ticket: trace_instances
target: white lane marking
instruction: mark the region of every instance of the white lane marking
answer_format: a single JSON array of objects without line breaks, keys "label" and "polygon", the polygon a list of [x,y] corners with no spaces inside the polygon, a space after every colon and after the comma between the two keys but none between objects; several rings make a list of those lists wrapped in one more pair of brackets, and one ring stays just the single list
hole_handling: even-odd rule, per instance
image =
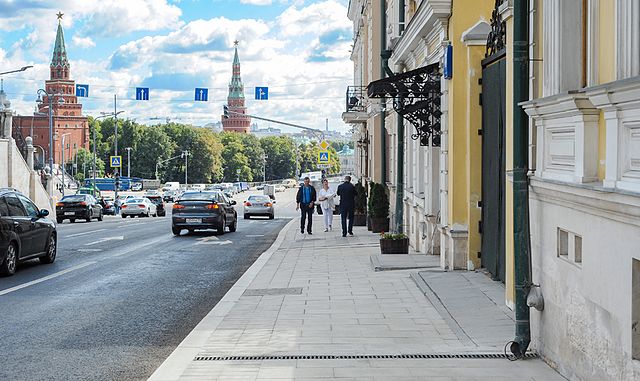
[{"label": "white lane marking", "polygon": [[125,255],[145,247],[146,246],[151,245],[162,242],[163,241],[169,241],[173,239],[173,235],[169,234],[168,234],[164,236],[150,241],[146,241],[140,244],[133,246],[131,246],[127,248],[122,251],[105,258],[103,259],[108,259],[112,257],[117,257]]},{"label": "white lane marking", "polygon": [[68,238],[80,236],[94,233],[107,230],[108,229],[98,229],[96,230],[85,232],[68,235],[64,237],[60,237],[63,238]]},{"label": "white lane marking", "polygon": [[215,241],[220,239],[216,236],[209,236],[207,237],[202,237],[197,239],[197,241],[206,242],[211,241]]},{"label": "white lane marking", "polygon": [[90,246],[105,242],[109,241],[120,240],[124,240],[124,236],[116,236],[112,237],[106,237],[93,242],[87,243],[86,242],[85,246]]},{"label": "white lane marking", "polygon": [[40,283],[60,276],[68,273],[85,267],[96,263],[98,263],[94,261],[89,261],[91,262],[86,262],[81,264],[58,272],[26,283],[7,289],[0,291],[0,296],[5,295],[18,290]]},{"label": "white lane marking", "polygon": [[197,245],[226,245],[231,244],[234,242],[227,240],[223,241],[202,241],[195,244]]},{"label": "white lane marking", "polygon": [[264,234],[257,234],[255,235],[246,235],[245,237],[249,238],[256,237],[264,237]]},{"label": "white lane marking", "polygon": [[104,250],[100,249],[79,249],[76,251],[81,252],[100,252]]}]

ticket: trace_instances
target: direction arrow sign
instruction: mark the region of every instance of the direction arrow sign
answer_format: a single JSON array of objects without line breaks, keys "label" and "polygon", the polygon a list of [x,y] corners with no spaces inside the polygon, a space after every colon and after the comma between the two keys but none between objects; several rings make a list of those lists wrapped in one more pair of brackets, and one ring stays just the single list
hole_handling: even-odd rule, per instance
[{"label": "direction arrow sign", "polygon": [[206,88],[195,88],[195,101],[204,101],[204,102],[208,101],[208,89]]},{"label": "direction arrow sign", "polygon": [[110,166],[113,168],[121,168],[122,158],[121,156],[110,156]]},{"label": "direction arrow sign", "polygon": [[258,100],[268,100],[268,87],[256,87],[255,90],[255,99]]},{"label": "direction arrow sign", "polygon": [[79,97],[88,97],[89,95],[89,85],[87,84],[76,84],[76,96]]},{"label": "direction arrow sign", "polygon": [[148,101],[149,99],[149,88],[141,87],[136,87],[136,100],[143,100]]},{"label": "direction arrow sign", "polygon": [[330,153],[327,151],[320,151],[318,154],[318,164],[329,164],[330,157]]}]

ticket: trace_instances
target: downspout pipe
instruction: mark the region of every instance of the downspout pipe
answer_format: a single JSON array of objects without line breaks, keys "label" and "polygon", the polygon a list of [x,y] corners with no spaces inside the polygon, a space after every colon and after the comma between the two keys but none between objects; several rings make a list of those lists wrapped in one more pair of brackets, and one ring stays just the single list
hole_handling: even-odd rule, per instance
[{"label": "downspout pipe", "polygon": [[[396,170],[396,189],[395,212],[395,234],[403,234],[404,210],[403,204],[404,194],[404,139],[405,141],[403,117],[397,112],[397,147]],[[405,28],[405,0],[399,0],[398,18],[399,22],[399,35],[402,36]],[[402,103],[401,97],[398,102]]]},{"label": "downspout pipe", "polygon": [[[387,55],[386,45],[386,23],[387,25],[386,16],[386,0],[380,0],[380,10],[381,14],[380,33],[381,38],[380,42],[381,56],[381,69],[380,78],[385,78],[387,71],[384,69],[388,69],[388,59],[390,54]],[[387,168],[386,158],[387,154],[386,139],[386,111],[385,107],[386,103],[386,98],[381,98],[381,103],[383,106],[381,113],[380,147],[381,149],[381,183],[385,185],[387,180],[386,176]]]},{"label": "downspout pipe", "polygon": [[516,326],[516,336],[509,348],[516,358],[523,358],[531,341],[530,326],[530,312],[527,303],[527,298],[531,285],[530,231],[529,223],[528,182],[528,116],[518,104],[528,100],[529,90],[528,32],[529,12],[529,0],[514,0],[513,7],[514,30],[513,35],[513,118],[513,185],[514,245],[515,308]]}]

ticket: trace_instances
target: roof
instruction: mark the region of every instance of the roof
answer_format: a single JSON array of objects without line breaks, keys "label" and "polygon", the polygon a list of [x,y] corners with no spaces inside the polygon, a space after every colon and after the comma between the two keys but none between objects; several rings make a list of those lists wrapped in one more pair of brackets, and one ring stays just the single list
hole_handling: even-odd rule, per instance
[{"label": "roof", "polygon": [[67,56],[66,48],[65,44],[63,31],[62,29],[60,20],[59,20],[54,48],[53,55],[51,63],[51,67],[64,67],[69,68],[69,62]]}]

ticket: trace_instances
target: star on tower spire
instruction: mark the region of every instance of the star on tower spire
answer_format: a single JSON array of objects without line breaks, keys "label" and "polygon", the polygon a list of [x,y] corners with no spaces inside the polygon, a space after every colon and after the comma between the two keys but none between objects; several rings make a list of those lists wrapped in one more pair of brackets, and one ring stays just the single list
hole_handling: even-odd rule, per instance
[{"label": "star on tower spire", "polygon": [[64,15],[62,12],[58,12],[57,15],[58,20],[60,23]]}]

